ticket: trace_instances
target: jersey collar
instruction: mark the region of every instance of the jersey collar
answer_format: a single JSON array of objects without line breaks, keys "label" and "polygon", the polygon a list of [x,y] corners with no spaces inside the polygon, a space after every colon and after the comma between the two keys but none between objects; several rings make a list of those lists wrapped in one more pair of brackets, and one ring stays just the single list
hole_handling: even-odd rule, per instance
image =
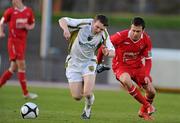
[{"label": "jersey collar", "polygon": [[128,33],[128,37],[133,43],[137,43],[138,42],[142,39],[143,39],[143,32],[141,35],[140,39],[136,41],[133,41],[130,36],[131,30],[129,30]]},{"label": "jersey collar", "polygon": [[20,12],[24,11],[26,8],[26,6],[25,6],[21,9],[20,9],[16,7],[14,7],[14,9]]}]

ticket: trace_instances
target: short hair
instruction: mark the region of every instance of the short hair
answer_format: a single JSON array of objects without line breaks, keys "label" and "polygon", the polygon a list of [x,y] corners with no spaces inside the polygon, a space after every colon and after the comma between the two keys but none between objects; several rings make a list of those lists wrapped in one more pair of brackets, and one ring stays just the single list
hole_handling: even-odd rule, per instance
[{"label": "short hair", "polygon": [[99,20],[104,26],[108,26],[108,18],[104,15],[98,14],[100,15],[96,15],[94,19],[95,21]]},{"label": "short hair", "polygon": [[145,22],[143,18],[139,17],[134,17],[131,23],[132,24],[136,26],[142,26],[142,29],[146,28],[145,27]]}]

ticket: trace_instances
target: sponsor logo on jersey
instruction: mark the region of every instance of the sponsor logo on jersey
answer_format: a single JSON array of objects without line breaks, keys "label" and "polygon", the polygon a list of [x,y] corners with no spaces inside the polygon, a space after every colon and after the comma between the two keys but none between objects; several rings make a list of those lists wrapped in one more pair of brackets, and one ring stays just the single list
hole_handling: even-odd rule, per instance
[{"label": "sponsor logo on jersey", "polygon": [[27,24],[28,20],[27,18],[19,18],[17,19],[16,20],[16,27],[19,28],[24,28],[25,24]]},{"label": "sponsor logo on jersey", "polygon": [[18,18],[16,21],[16,23],[27,23],[28,19],[26,18]]},{"label": "sponsor logo on jersey", "polygon": [[124,42],[125,45],[129,45],[131,43],[127,42]]},{"label": "sponsor logo on jersey", "polygon": [[81,46],[85,46],[89,48],[95,48],[97,46],[95,44],[83,43],[79,41],[79,45]]}]

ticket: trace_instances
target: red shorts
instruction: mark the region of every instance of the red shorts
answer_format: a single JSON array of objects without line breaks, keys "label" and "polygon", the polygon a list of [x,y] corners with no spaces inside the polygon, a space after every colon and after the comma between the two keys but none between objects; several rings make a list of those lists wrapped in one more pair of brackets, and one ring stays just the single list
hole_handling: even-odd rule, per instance
[{"label": "red shorts", "polygon": [[8,47],[9,59],[12,60],[16,60],[16,59],[20,60],[24,60],[25,58],[25,50],[26,48],[25,41],[18,39],[10,39],[12,38],[8,39]]},{"label": "red shorts", "polygon": [[[135,68],[124,67],[120,67],[120,68],[114,70],[114,73],[117,79],[117,80],[121,81],[119,79],[121,75],[121,74],[126,73],[128,73],[131,77],[131,78],[139,87],[143,87],[141,86],[146,84],[144,80],[145,76],[146,78],[145,71],[145,67]],[[149,77],[151,82],[152,82],[152,80],[151,76],[147,76]]]}]

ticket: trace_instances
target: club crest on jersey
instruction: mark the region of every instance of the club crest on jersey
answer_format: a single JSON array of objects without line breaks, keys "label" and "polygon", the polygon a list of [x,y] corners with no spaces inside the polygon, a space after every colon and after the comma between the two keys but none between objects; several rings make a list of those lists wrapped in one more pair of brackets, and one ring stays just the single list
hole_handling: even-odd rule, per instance
[{"label": "club crest on jersey", "polygon": [[143,49],[145,47],[142,45],[141,44],[140,49]]},{"label": "club crest on jersey", "polygon": [[95,66],[89,66],[88,65],[89,71],[93,72],[95,70],[94,67]]},{"label": "club crest on jersey", "polygon": [[94,37],[89,35],[87,39],[89,41],[91,41],[93,38]]},{"label": "club crest on jersey", "polygon": [[16,12],[15,10],[14,14],[18,14],[17,10]]}]

